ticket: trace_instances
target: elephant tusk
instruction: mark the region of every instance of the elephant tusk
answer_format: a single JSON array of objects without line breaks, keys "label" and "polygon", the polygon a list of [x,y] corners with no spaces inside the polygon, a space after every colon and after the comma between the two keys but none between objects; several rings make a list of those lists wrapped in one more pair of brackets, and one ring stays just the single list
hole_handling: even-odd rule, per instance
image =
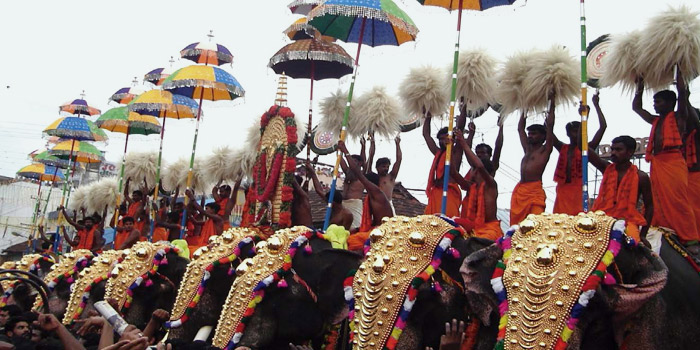
[{"label": "elephant tusk", "polygon": [[202,326],[198,331],[194,339],[194,341],[207,341],[212,330],[213,330],[213,326]]}]

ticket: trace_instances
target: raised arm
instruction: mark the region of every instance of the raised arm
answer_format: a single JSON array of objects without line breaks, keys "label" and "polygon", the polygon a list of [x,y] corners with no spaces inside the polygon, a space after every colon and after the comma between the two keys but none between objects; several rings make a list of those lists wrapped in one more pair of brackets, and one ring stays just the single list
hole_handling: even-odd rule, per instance
[{"label": "raised arm", "polygon": [[551,153],[553,149],[554,134],[553,130],[555,121],[555,94],[553,90],[549,95],[549,104],[550,102],[548,113],[546,119],[545,125],[546,129],[546,136],[545,153]]},{"label": "raised arm", "polygon": [[494,171],[494,172],[497,171],[500,165],[500,158],[503,146],[504,137],[503,136],[503,125],[502,123],[499,127],[498,135],[496,139],[493,152],[492,163]]},{"label": "raised arm", "polygon": [[354,158],[353,159],[345,146],[344,142],[338,141],[338,146],[342,153],[344,154],[348,169],[354,174],[363,185],[369,194],[371,193],[376,194],[380,193],[384,195],[379,187],[367,179],[360,169],[360,166]]},{"label": "raised arm", "polygon": [[686,122],[688,118],[689,98],[688,87],[682,74],[681,73],[680,69],[677,69],[676,80],[677,87],[678,93],[678,110],[676,114],[676,119],[679,125],[678,126],[679,131],[682,136],[685,132]]},{"label": "raised arm", "polygon": [[130,195],[129,187],[131,179],[132,178],[127,178],[124,189],[124,197],[127,202],[128,206],[129,205],[133,202],[133,200]]},{"label": "raised arm", "polygon": [[67,242],[73,247],[78,245],[79,244],[79,240],[77,236],[77,235],[72,239],[68,236],[66,231],[65,226],[61,225],[60,228],[62,232],[62,234],[66,242]]},{"label": "raised arm", "polygon": [[589,162],[595,167],[603,174],[610,163],[609,162],[602,159],[598,154],[594,148],[589,148],[588,151]]},{"label": "raised arm", "polygon": [[221,186],[222,182],[221,178],[217,183],[212,189],[212,195],[215,201],[217,202],[221,200],[221,198],[219,195],[219,187]]},{"label": "raised arm", "polygon": [[637,77],[637,86],[635,94],[633,101],[632,106],[633,111],[639,115],[643,120],[650,124],[653,122],[654,116],[643,108],[642,100],[643,96],[644,88],[644,81],[642,77]]},{"label": "raised arm", "polygon": [[607,128],[607,123],[604,115],[599,103],[600,99],[599,96],[599,92],[593,95],[592,100],[597,116],[598,116],[599,128],[596,132],[591,140],[588,144],[589,148],[596,149],[599,145],[605,132]]},{"label": "raised arm", "polygon": [[457,131],[455,135],[457,142],[462,145],[462,148],[469,164],[473,170],[479,172],[482,176],[489,186],[495,184],[493,177],[485,168],[482,161],[473,153],[471,147],[467,147],[466,142],[461,132]]},{"label": "raised arm", "polygon": [[230,217],[230,215],[232,211],[236,204],[238,196],[238,192],[241,184],[242,179],[238,179],[235,183],[234,186],[231,191],[229,199],[226,204],[226,206],[224,209],[224,213],[226,218]]},{"label": "raised arm", "polygon": [[395,139],[396,149],[396,159],[390,173],[393,179],[396,179],[398,175],[402,160],[402,151],[400,147],[400,142],[401,140],[399,135],[397,135]]},{"label": "raised arm", "polygon": [[468,134],[466,140],[466,146],[469,147],[473,147],[473,141],[475,134],[476,127],[474,123],[472,122],[471,121],[468,125]]},{"label": "raised arm", "polygon": [[374,164],[374,158],[376,151],[376,146],[375,137],[373,132],[371,132],[368,137],[368,138],[370,142],[369,153],[364,166],[364,173],[368,173],[372,172],[373,162]]},{"label": "raised arm", "polygon": [[432,154],[437,154],[440,150],[435,141],[432,137],[431,132],[431,115],[428,113],[427,117],[425,118],[422,131],[423,131],[423,135],[425,142]]},{"label": "raised arm", "polygon": [[526,120],[526,113],[523,111],[521,114],[518,124],[517,128],[521,145],[524,152],[527,152],[527,135],[525,130]]},{"label": "raised arm", "polygon": [[209,213],[202,207],[200,203],[197,203],[195,196],[192,190],[188,189],[187,189],[185,193],[196,210],[203,215],[213,220],[218,222],[224,220],[216,213]]},{"label": "raised arm", "polygon": [[318,195],[320,197],[325,200],[326,193],[323,189],[322,185],[319,180],[311,163],[307,160],[305,164],[307,173],[311,178],[313,182],[313,186],[315,191]]},{"label": "raised arm", "polygon": [[67,222],[77,230],[83,229],[83,226],[77,223],[68,215],[67,214],[65,210],[65,207],[61,206],[60,205],[58,209],[62,212],[62,213]]}]

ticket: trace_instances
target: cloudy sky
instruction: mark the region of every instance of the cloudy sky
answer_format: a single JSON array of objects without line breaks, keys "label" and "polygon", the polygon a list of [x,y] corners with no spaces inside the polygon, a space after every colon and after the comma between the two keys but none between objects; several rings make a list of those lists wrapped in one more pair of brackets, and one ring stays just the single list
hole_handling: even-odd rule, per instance
[{"label": "cloudy sky", "polygon": [[[104,110],[117,106],[107,102],[112,93],[154,68],[166,66],[171,56],[176,57],[175,68],[189,65],[189,61],[179,59],[179,50],[193,42],[206,40],[206,34],[213,29],[217,42],[228,47],[234,55],[234,64],[222,67],[233,74],[246,90],[246,97],[235,102],[205,102],[197,155],[204,156],[218,146],[242,147],[246,130],[274,101],[277,77],[267,66],[270,57],[290,40],[281,32],[299,17],[290,13],[286,7],[288,0],[243,1],[125,1],[116,4],[97,1],[14,1],[7,4],[0,15],[0,45],[5,52],[0,59],[0,126],[0,175],[9,176],[28,163],[27,154],[45,144],[40,131],[58,117],[57,106],[78,97],[84,89],[88,103]],[[483,12],[467,12],[463,17],[462,49],[482,48],[501,61],[518,50],[549,47],[555,44],[567,46],[575,57],[579,47],[579,0],[520,0],[514,6],[498,8]],[[417,1],[396,0],[421,30],[415,42],[396,47],[363,47],[355,93],[359,94],[381,84],[394,94],[410,68],[426,64],[450,67],[457,15],[438,8],[421,6]],[[586,2],[589,41],[607,33],[620,33],[644,27],[649,18],[668,7],[685,4],[700,12],[700,2],[688,0],[591,0]],[[630,110],[631,98],[615,88],[601,90],[601,103],[610,124],[603,143],[622,133],[637,137],[648,136],[649,128]],[[404,161],[399,178],[407,188],[423,189],[432,157],[419,130],[403,134]],[[500,188],[499,207],[508,207],[511,191],[519,177],[518,171],[522,153],[516,133],[516,117],[506,120],[504,153],[497,178]],[[168,120],[163,156],[170,161],[189,155],[195,122]],[[305,117],[308,106],[309,80],[298,80],[289,82],[289,105],[295,113]],[[489,112],[477,120],[477,142],[493,143],[497,132],[495,112]],[[317,82],[314,87],[317,101],[339,88],[347,89],[350,78]],[[557,111],[556,134],[565,140],[564,124],[578,118],[574,106],[560,106]],[[111,134],[109,143],[103,147],[109,161],[116,162],[120,159],[124,140],[123,134]],[[158,150],[158,136],[130,137],[130,150]],[[551,210],[555,186],[551,180],[557,156],[555,151],[544,175]],[[379,141],[378,156],[394,156],[393,141]],[[358,45],[339,43],[354,57]],[[696,82],[690,90],[700,94],[700,86]],[[598,128],[592,114],[591,133]],[[693,95],[690,100],[700,104],[700,97]],[[434,132],[443,122],[435,121],[433,127]],[[650,97],[646,95],[645,104],[650,107]],[[328,155],[321,160],[332,163]]]}]

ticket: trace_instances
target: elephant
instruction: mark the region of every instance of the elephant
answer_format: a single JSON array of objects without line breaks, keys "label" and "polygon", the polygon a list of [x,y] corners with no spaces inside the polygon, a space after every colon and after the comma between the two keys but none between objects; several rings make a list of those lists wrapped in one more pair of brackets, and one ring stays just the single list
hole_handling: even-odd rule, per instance
[{"label": "elephant", "polygon": [[[170,328],[169,339],[177,341],[192,342],[199,331],[204,327],[215,327],[218,320],[211,315],[219,315],[236,275],[232,273],[243,260],[251,257],[255,254],[254,245],[255,241],[259,239],[253,235],[254,231],[247,228],[232,228],[220,235],[211,237],[208,246],[195,251],[193,259],[189,264],[175,302],[171,312],[170,320],[165,326]],[[204,272],[207,268],[209,276],[205,283],[202,283]],[[192,308],[190,306],[198,293],[200,299]]]},{"label": "elephant", "polygon": [[113,270],[106,284],[104,296],[104,300],[114,300],[125,321],[131,324],[143,329],[156,309],[171,310],[189,260],[179,255],[178,249],[166,242],[151,243],[143,241],[137,243],[129,249],[129,253]]},{"label": "elephant", "polygon": [[[44,281],[48,286],[50,291],[49,298],[48,312],[54,314],[58,319],[62,319],[67,308],[71,292],[71,287],[79,276],[80,271],[89,266],[91,261],[94,256],[90,250],[78,249],[63,255],[58,262],[52,266],[48,274],[45,275]],[[38,310],[43,306],[40,297],[36,296],[33,307],[34,310]]]},{"label": "elephant", "polygon": [[[593,296],[578,321],[568,342],[567,349],[685,349],[696,347],[695,341],[689,335],[694,334],[700,321],[700,303],[697,299],[697,294],[700,289],[700,276],[678,253],[668,241],[662,241],[659,256],[641,244],[624,244],[607,271],[615,277],[616,283],[598,285]],[[478,310],[477,316],[484,326],[476,339],[477,349],[493,349],[498,331],[498,298],[492,287],[492,278],[498,262],[502,259],[503,251],[495,244],[468,255],[461,268],[468,302]],[[583,219],[590,218],[601,220],[603,213],[583,215]],[[541,220],[542,216],[528,217],[528,225],[534,220]],[[512,229],[522,231],[525,221]],[[567,220],[566,216],[554,216],[554,220]],[[558,230],[550,230],[553,235]]]},{"label": "elephant", "polygon": [[[20,281],[10,280],[4,280],[1,284],[3,291],[2,299],[0,302],[0,306],[7,304],[15,304],[25,311],[29,311],[35,300],[36,295],[33,291],[32,287]],[[48,274],[55,262],[54,258],[50,255],[36,254],[26,254],[18,261],[9,261],[2,264],[2,269],[15,269],[31,273],[42,279]],[[8,275],[1,277],[10,277]]]}]

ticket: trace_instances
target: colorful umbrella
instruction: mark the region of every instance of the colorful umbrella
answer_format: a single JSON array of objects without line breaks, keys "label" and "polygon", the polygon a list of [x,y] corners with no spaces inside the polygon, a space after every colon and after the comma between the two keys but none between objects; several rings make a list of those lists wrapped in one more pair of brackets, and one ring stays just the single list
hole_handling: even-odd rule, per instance
[{"label": "colorful umbrella", "polygon": [[165,79],[172,73],[173,69],[169,67],[170,68],[157,68],[145,74],[144,81],[151,83],[159,87]]},{"label": "colorful umbrella", "polygon": [[[163,83],[163,89],[167,90],[175,94],[199,99],[199,107],[197,111],[197,118],[192,150],[187,179],[186,187],[189,188],[192,178],[197,140],[201,115],[202,103],[204,99],[213,101],[224,100],[232,100],[244,96],[245,92],[243,88],[233,76],[227,72],[217,67],[192,65],[178,70],[168,77]],[[186,213],[184,213],[181,234],[181,239],[184,232]],[[188,204],[188,197],[185,197],[185,204]]]},{"label": "colorful umbrella", "polygon": [[[313,104],[313,92],[314,80],[319,80],[331,78],[338,79],[353,72],[353,61],[351,56],[339,45],[316,39],[302,39],[287,45],[281,49],[270,59],[269,66],[278,74],[284,74],[293,78],[301,78],[310,79],[310,93],[309,116],[307,127],[307,134],[311,135]],[[307,159],[309,159],[311,149],[307,147]]]},{"label": "colorful umbrella", "polygon": [[[358,44],[354,70],[348,94],[348,101],[346,105],[341,132],[339,136],[339,140],[345,140],[348,121],[362,44],[373,46],[388,45],[400,45],[406,42],[415,40],[418,30],[411,19],[394,3],[390,0],[327,0],[312,10],[308,16],[308,23],[318,30],[323,35],[331,36],[346,42],[354,42]],[[329,197],[329,203],[324,222],[324,230],[328,227],[330,221],[332,200],[337,182],[338,170],[342,154],[337,150],[335,164]]]},{"label": "colorful umbrella", "polygon": [[214,37],[211,30],[207,36],[209,37],[209,42],[201,42],[193,43],[185,47],[180,53],[182,58],[188,59],[196,63],[208,65],[210,64],[218,66],[227,63],[232,63],[233,59],[232,53],[224,46],[210,41]]},{"label": "colorful umbrella", "polygon": [[[424,5],[441,7],[451,11],[458,9],[457,35],[454,52],[453,68],[451,86],[451,99],[449,111],[448,134],[448,140],[445,161],[445,174],[449,174],[452,148],[452,140],[455,111],[459,49],[461,30],[461,25],[462,9],[482,11],[493,7],[513,4],[516,0],[481,0],[477,1],[471,0],[418,0],[418,2]],[[444,176],[441,213],[445,213],[447,201],[447,191],[450,176]]]},{"label": "colorful umbrella", "polygon": [[73,162],[88,163],[90,164],[104,161],[103,153],[93,145],[88,142],[84,142],[73,140],[66,140],[59,143],[49,150],[49,154],[64,159],[69,159]]},{"label": "colorful umbrella", "polygon": [[[81,141],[95,141],[99,139],[103,139],[106,135],[90,121],[84,118],[70,116],[72,117],[61,117],[49,125],[44,131],[45,134],[51,136],[55,136],[66,139],[73,139]],[[99,133],[95,131],[99,129]]]},{"label": "colorful umbrella", "polygon": [[99,109],[89,106],[85,100],[81,98],[82,99],[76,99],[59,107],[59,112],[63,112],[68,113],[75,115],[88,115],[93,116],[101,114],[101,112]]},{"label": "colorful umbrella", "polygon": [[70,166],[69,161],[54,156],[49,154],[47,149],[43,151],[31,154],[30,153],[30,157],[32,161],[40,163],[53,167],[63,168],[64,169]]},{"label": "colorful umbrella", "polygon": [[285,34],[292,40],[310,39],[315,38],[320,38],[328,42],[333,42],[337,40],[333,37],[329,36],[322,36],[319,31],[308,23],[306,18],[300,18],[282,32]]},{"label": "colorful umbrella", "polygon": [[59,172],[57,167],[51,166],[37,162],[30,165],[24,167],[17,172],[17,175],[21,177],[33,179],[41,181],[47,181],[56,182],[66,180],[63,174]]},{"label": "colorful umbrella", "polygon": [[134,77],[133,86],[129,87],[122,88],[116,91],[110,98],[110,100],[116,102],[120,104],[127,104],[133,100],[137,96],[143,93],[144,89],[137,85],[138,80]]},{"label": "colorful umbrella", "polygon": [[97,125],[93,122],[89,121],[87,123],[89,127],[91,132],[93,133],[94,141],[99,142],[105,142],[109,139],[105,131],[103,130]]},{"label": "colorful umbrella", "polygon": [[297,14],[307,16],[310,12],[312,10],[319,5],[325,1],[322,0],[296,0],[287,5],[287,6],[293,14]]}]

